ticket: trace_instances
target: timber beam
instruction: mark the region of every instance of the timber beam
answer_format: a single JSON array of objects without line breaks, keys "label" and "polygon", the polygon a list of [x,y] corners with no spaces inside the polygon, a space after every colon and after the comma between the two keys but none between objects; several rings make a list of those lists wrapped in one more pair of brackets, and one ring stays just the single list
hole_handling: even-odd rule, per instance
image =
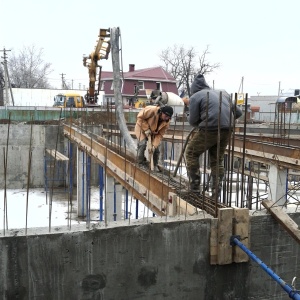
[{"label": "timber beam", "polygon": [[164,216],[168,210],[168,206],[170,199],[170,193],[174,193],[175,189],[169,186],[167,182],[164,182],[151,174],[145,170],[138,168],[135,163],[116,153],[107,146],[110,146],[97,141],[85,133],[74,127],[68,125],[64,125],[64,136],[74,143],[83,151],[96,160],[100,165],[104,167],[106,173],[114,177],[116,181],[126,188],[135,198],[139,200],[152,211],[159,216]]},{"label": "timber beam", "polygon": [[300,148],[295,148],[288,146],[276,145],[271,143],[261,142],[253,140],[248,140],[244,141],[239,139],[235,139],[234,141],[234,145],[235,147],[244,148],[247,150],[252,150],[264,153],[268,153],[273,154],[273,159],[276,159],[276,156],[281,155],[279,156],[284,156],[297,159],[300,157]]},{"label": "timber beam", "polygon": [[220,208],[218,212],[218,218],[211,219],[210,249],[210,265],[222,265],[234,263],[248,262],[249,258],[242,250],[237,248],[233,248],[230,244],[230,239],[232,235],[236,235],[240,237],[244,244],[248,247],[250,243],[249,238],[249,209],[245,208]]},{"label": "timber beam", "polygon": [[[265,134],[257,133],[251,133],[247,132],[246,134],[246,138],[250,140],[255,140],[255,141],[267,143],[272,144],[276,147],[278,145],[283,145],[298,148],[300,147],[300,135],[291,134],[287,134],[287,133],[283,135],[279,134],[269,134],[263,133]],[[240,140],[244,139],[244,135],[237,132],[235,132],[234,137],[235,139],[239,139]]]},{"label": "timber beam", "polygon": [[288,147],[277,145],[268,144],[255,141],[246,141],[246,142],[235,140],[234,151],[234,157],[244,157],[251,161],[260,162],[266,164],[273,164],[284,167],[290,169],[296,170],[300,170],[300,149]]},{"label": "timber beam", "polygon": [[263,199],[262,204],[270,213],[283,227],[294,239],[296,241],[300,244],[300,232],[299,227],[296,222],[294,222],[288,214],[283,211],[282,206],[280,206],[276,205],[276,203],[270,200],[264,200]]}]

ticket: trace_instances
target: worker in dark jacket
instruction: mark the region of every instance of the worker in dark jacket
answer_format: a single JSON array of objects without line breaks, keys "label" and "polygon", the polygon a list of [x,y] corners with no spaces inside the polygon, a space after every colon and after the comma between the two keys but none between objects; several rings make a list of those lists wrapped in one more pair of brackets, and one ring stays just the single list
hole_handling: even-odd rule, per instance
[{"label": "worker in dark jacket", "polygon": [[[198,74],[195,78],[191,86],[191,95],[190,99],[183,98],[184,103],[189,106],[189,124],[196,128],[195,132],[191,139],[188,143],[185,155],[186,157],[187,170],[190,182],[190,187],[192,191],[198,192],[200,189],[200,181],[199,158],[207,149],[209,155],[212,180],[212,187],[213,197],[220,190],[224,174],[224,154],[229,141],[234,120],[238,118],[242,115],[242,110],[237,106],[235,110],[231,107],[229,95],[225,93],[211,89],[206,82],[203,74]],[[220,138],[218,135],[218,129],[220,126]],[[219,144],[219,156],[218,153],[218,142]]]}]

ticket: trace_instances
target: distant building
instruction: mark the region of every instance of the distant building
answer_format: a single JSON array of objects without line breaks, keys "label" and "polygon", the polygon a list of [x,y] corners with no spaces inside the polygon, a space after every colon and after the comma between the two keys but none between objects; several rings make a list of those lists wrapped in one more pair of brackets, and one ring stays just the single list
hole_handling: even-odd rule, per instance
[{"label": "distant building", "polygon": [[250,105],[251,106],[259,106],[260,108],[260,112],[265,113],[275,112],[275,107],[278,96],[251,96],[248,102]]},{"label": "distant building", "polygon": [[[124,105],[135,105],[135,107],[140,107],[149,104],[151,100],[149,98],[150,94],[152,90],[159,90],[163,92],[170,92],[178,94],[178,90],[176,85],[176,81],[172,75],[167,72],[161,67],[157,67],[135,70],[135,65],[130,63],[128,72],[123,72],[124,81],[122,84],[122,89],[121,91]],[[104,103],[110,103],[114,104],[113,76],[113,72],[102,71],[101,78],[101,90],[103,90],[105,94],[104,99]]]},{"label": "distant building", "polygon": [[248,101],[249,105],[255,109],[252,114],[252,119],[259,121],[266,122],[278,122],[278,116],[282,114],[288,114],[285,117],[285,121],[296,123],[299,123],[299,113],[298,109],[299,105],[297,100],[297,96],[300,95],[300,89],[294,89],[287,92],[282,93],[278,96],[251,96]]},{"label": "distant building", "polygon": [[14,106],[53,106],[54,102],[54,96],[65,93],[77,93],[83,96],[86,94],[86,90],[76,90],[54,89],[43,89],[35,88],[37,89],[23,88],[12,88],[12,92],[14,100],[13,104],[11,98],[9,102],[11,106],[14,104]]}]

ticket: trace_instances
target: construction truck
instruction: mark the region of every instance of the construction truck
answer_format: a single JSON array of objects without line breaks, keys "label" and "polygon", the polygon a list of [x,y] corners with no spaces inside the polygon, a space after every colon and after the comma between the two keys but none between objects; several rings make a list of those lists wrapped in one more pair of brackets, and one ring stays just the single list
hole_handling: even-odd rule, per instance
[{"label": "construction truck", "polygon": [[[83,57],[83,65],[88,68],[89,74],[89,88],[85,97],[86,102],[86,106],[93,106],[97,105],[97,101],[100,90],[100,86],[101,74],[102,67],[98,65],[98,61],[102,59],[108,59],[110,51],[110,29],[100,29],[99,38],[96,45],[95,50],[89,56]],[[96,91],[96,80],[98,69],[99,67],[98,80],[98,87]]]},{"label": "construction truck", "polygon": [[59,95],[54,96],[54,102],[53,107],[62,108],[64,107],[65,95],[61,94],[57,94]]},{"label": "construction truck", "polygon": [[67,93],[65,94],[59,94],[54,97],[54,103],[53,107],[62,108],[81,108],[85,107],[84,97],[79,94],[75,93]]},{"label": "construction truck", "polygon": [[175,107],[181,107],[183,106],[183,102],[181,98],[177,95],[171,92],[163,92],[159,90],[146,89],[146,93],[147,99],[141,98],[137,98],[136,94],[135,97],[137,99],[134,105],[136,109],[143,108],[149,105],[157,105],[162,106],[167,105]]},{"label": "construction truck", "polygon": [[135,105],[134,103],[135,108],[139,109],[137,108],[144,108],[146,105],[146,100],[142,99],[138,99],[135,103]]}]

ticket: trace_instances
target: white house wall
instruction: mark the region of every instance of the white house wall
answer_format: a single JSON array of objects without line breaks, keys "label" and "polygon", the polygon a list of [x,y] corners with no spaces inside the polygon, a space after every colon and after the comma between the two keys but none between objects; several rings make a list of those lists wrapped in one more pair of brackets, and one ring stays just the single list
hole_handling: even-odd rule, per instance
[{"label": "white house wall", "polygon": [[[67,93],[77,93],[83,96],[86,94],[86,90],[81,90],[49,89],[36,89],[16,88],[12,88],[13,97],[15,106],[53,106],[54,102],[54,96],[58,94]],[[102,102],[104,92],[100,92],[99,98],[99,102]],[[10,98],[10,105],[13,104]]]}]

